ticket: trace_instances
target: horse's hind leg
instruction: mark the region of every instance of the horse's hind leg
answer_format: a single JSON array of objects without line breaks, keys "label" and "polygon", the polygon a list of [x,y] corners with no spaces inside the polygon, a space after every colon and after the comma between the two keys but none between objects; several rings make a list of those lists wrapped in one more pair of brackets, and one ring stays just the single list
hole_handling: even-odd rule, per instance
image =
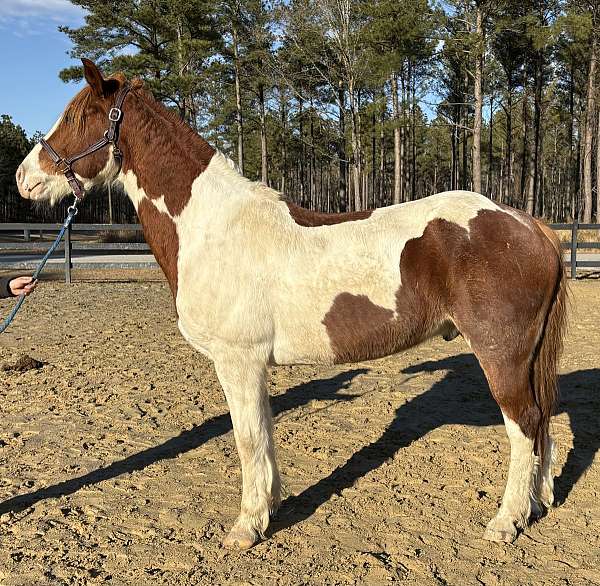
[{"label": "horse's hind leg", "polygon": [[275,459],[272,432],[272,419],[266,382],[266,363],[244,353],[233,352],[222,359],[215,359],[216,371],[226,396],[230,411],[236,444],[242,468],[242,492],[241,511],[232,529],[223,542],[225,546],[246,549],[254,545],[267,529],[270,515],[277,509],[280,503],[280,480]]},{"label": "horse's hind leg", "polygon": [[[546,434],[545,449],[540,464],[536,481],[535,492],[535,501],[549,509],[554,504],[554,483],[552,473],[552,466],[554,462],[554,443],[550,435]],[[533,515],[539,516],[542,514],[542,510],[539,506]]]},{"label": "horse's hind leg", "polygon": [[488,524],[483,537],[491,541],[512,542],[516,537],[518,528],[526,528],[533,507],[537,510],[534,497],[535,478],[538,472],[538,460],[534,453],[535,438],[540,423],[541,413],[535,402],[529,380],[527,367],[517,369],[493,367],[482,363],[493,395],[501,408],[510,445],[510,461],[507,482],[501,506],[497,514]]}]

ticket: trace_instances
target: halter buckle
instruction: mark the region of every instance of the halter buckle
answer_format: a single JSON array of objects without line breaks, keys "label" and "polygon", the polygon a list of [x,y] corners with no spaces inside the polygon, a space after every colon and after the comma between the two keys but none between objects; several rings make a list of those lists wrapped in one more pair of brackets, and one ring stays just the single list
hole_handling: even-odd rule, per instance
[{"label": "halter buckle", "polygon": [[108,117],[111,122],[117,122],[121,119],[122,115],[122,111],[121,109],[113,106],[109,112]]},{"label": "halter buckle", "polygon": [[63,158],[55,163],[55,165],[58,169],[59,172],[64,175],[65,174],[69,171],[71,171],[71,165],[67,163]]}]

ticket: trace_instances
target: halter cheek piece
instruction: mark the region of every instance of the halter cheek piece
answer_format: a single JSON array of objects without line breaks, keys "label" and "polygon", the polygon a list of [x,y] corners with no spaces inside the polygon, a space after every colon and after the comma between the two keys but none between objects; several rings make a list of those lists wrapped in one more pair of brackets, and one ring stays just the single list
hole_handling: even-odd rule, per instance
[{"label": "halter cheek piece", "polygon": [[64,175],[67,180],[76,199],[76,202],[80,201],[85,195],[83,186],[76,176],[72,169],[72,165],[77,161],[94,153],[108,145],[113,145],[113,155],[121,168],[122,162],[122,153],[118,146],[119,130],[123,115],[122,108],[125,98],[132,87],[127,83],[125,83],[118,94],[114,105],[109,112],[108,117],[110,122],[108,130],[105,131],[103,138],[90,146],[79,154],[66,158],[61,157],[49,144],[45,139],[40,139],[40,144],[46,151],[55,164]]}]

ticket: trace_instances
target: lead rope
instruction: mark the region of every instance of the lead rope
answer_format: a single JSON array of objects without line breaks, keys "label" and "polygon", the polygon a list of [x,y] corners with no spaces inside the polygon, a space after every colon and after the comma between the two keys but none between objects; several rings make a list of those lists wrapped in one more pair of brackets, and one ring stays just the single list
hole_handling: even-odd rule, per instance
[{"label": "lead rope", "polygon": [[[77,197],[72,205],[68,207],[68,213],[58,234],[55,240],[41,260],[32,276],[33,280],[37,280],[45,265],[51,255],[56,249],[60,243],[66,230],[67,230],[78,212],[77,208],[78,200]],[[0,334],[4,332],[12,322],[23,303],[26,297],[25,292],[19,296],[14,308],[0,326]]]}]

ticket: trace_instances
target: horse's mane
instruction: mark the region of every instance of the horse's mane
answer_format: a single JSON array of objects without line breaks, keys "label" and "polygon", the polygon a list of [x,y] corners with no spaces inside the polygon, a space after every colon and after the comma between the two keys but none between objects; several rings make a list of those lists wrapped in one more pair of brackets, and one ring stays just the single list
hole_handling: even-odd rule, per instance
[{"label": "horse's mane", "polygon": [[[143,82],[136,78],[132,83],[132,91],[139,99],[141,103],[145,106],[172,130],[179,144],[183,144],[188,152],[198,154],[198,148],[200,153],[206,155],[214,153],[214,149],[191,127],[185,122],[181,118],[175,110],[167,108],[164,104],[154,98],[152,94],[144,88]],[[151,119],[146,122],[151,123]]]},{"label": "horse's mane", "polygon": [[[175,111],[168,108],[154,98],[150,92],[145,89],[143,80],[136,78],[131,82],[131,92],[137,96],[145,106],[146,106],[155,114],[159,116],[167,125],[177,133],[178,139],[199,146],[211,148],[192,128],[183,121]],[[83,133],[87,119],[87,114],[93,105],[94,97],[90,86],[86,86],[73,98],[67,106],[64,113],[64,121],[73,126],[75,132],[79,134]],[[125,75],[118,73],[105,80],[109,83],[113,82],[116,88],[121,86],[125,81]],[[126,113],[126,102],[123,108]]]}]

